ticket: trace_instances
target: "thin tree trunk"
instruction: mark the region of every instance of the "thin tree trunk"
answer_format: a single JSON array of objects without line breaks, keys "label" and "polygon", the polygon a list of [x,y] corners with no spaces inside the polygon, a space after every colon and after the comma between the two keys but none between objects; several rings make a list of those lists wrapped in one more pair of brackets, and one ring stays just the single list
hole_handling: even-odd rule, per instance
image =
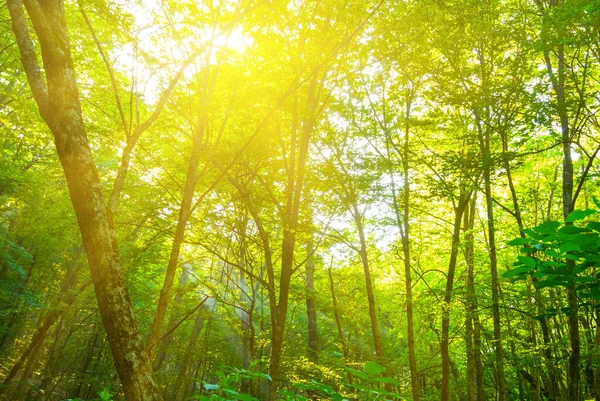
[{"label": "thin tree trunk", "polygon": [[[182,293],[187,283],[190,273],[191,265],[183,262],[181,270],[178,287],[180,291],[176,294],[174,301],[174,306],[167,327],[172,328],[177,322],[177,312],[178,312],[182,301],[183,293]],[[156,371],[160,370],[167,356],[167,352],[169,349],[173,338],[172,333],[165,337],[157,350],[156,356],[153,362],[153,370]]]},{"label": "thin tree trunk", "polygon": [[99,329],[94,325],[94,335],[88,340],[88,344],[86,357],[80,371],[78,387],[74,397],[78,398],[83,395],[82,392],[83,386],[88,370],[93,358],[95,352],[99,337]]},{"label": "thin tree trunk", "polygon": [[156,351],[156,347],[160,339],[162,327],[168,306],[182,244],[184,240],[187,224],[192,212],[192,204],[196,188],[198,167],[200,162],[202,147],[205,140],[204,136],[207,122],[207,109],[210,96],[209,94],[208,81],[208,71],[203,78],[202,97],[202,105],[200,110],[200,114],[194,134],[191,152],[189,160],[183,196],[179,212],[178,221],[165,276],[164,282],[160,292],[159,300],[155,316],[151,326],[150,333],[147,340],[146,349],[151,358]]},{"label": "thin tree trunk", "polygon": [[306,279],[306,302],[307,310],[308,332],[308,341],[309,357],[312,362],[316,364],[318,363],[318,333],[315,295],[314,284],[315,265],[314,252],[314,246],[312,234],[307,243]]},{"label": "thin tree trunk", "polygon": [[469,198],[469,194],[465,195],[463,194],[460,198],[459,202],[454,211],[454,217],[452,241],[450,257],[447,275],[445,295],[444,296],[444,302],[442,306],[442,328],[440,348],[442,367],[441,400],[446,401],[450,400],[450,391],[449,387],[450,381],[449,333],[450,323],[450,306],[452,298],[454,279],[457,261],[457,257],[459,249],[461,224],[463,213],[468,204]]},{"label": "thin tree trunk", "polygon": [[5,391],[7,386],[13,381],[23,365],[26,363],[44,341],[50,329],[61,315],[63,313],[55,310],[46,315],[41,325],[38,327],[29,344],[19,359],[13,366],[3,381],[3,387],[0,391],[0,394]]},{"label": "thin tree trunk", "polygon": [[479,139],[482,155],[486,206],[490,264],[492,299],[492,308],[494,332],[495,363],[498,395],[498,401],[506,401],[506,384],[504,368],[504,361],[502,340],[500,308],[499,307],[499,287],[495,233],[492,195],[491,184],[491,170],[490,133],[487,128],[484,130],[481,125],[481,121],[477,118],[477,127],[479,135]]},{"label": "thin tree trunk", "polygon": [[476,203],[476,194],[474,194],[472,199],[468,208],[464,213],[464,221],[463,225],[465,242],[465,259],[467,267],[466,286],[466,307],[465,334],[467,361],[467,372],[466,376],[467,384],[467,401],[472,401],[479,400],[477,389],[477,376],[483,373],[477,370],[476,359],[476,352],[480,358],[480,349],[474,347],[474,331],[473,326],[474,316],[477,312],[477,302],[474,283],[474,239],[473,233]]},{"label": "thin tree trunk", "polygon": [[362,216],[360,215],[356,201],[352,201],[352,212],[359,236],[360,244],[359,253],[363,268],[367,294],[369,315],[371,326],[371,332],[373,339],[376,357],[382,363],[383,352],[376,314],[376,308],[371,275],[367,252],[367,247],[363,224],[362,221]]},{"label": "thin tree trunk", "polygon": [[[555,74],[548,45],[544,48],[543,53],[545,64],[556,99],[556,112],[560,121],[563,151],[562,174],[562,185],[563,215],[565,219],[574,209],[573,189],[574,185],[573,174],[573,163],[571,153],[571,145],[572,141],[569,123],[569,118],[565,90],[565,78],[566,72],[564,43],[556,45],[557,69]],[[578,303],[576,290],[573,286],[567,288],[567,303],[570,310],[567,321],[568,322],[570,350],[568,372],[568,395],[570,401],[581,401],[580,368],[580,339],[578,313]],[[537,1],[538,6],[543,16],[547,13],[543,2]],[[574,261],[566,261],[571,270],[574,266]],[[573,223],[565,222],[565,226]],[[555,3],[550,3],[551,8]]]},{"label": "thin tree trunk", "polygon": [[[346,366],[349,366],[349,351],[348,346],[345,340],[342,328],[337,301],[332,271],[332,267],[329,267],[328,272],[331,293],[333,305],[334,318],[335,320],[338,334],[338,338],[341,346]],[[353,382],[353,378],[351,373],[347,371],[349,383],[352,384]]]},{"label": "thin tree trunk", "polygon": [[[392,179],[392,192],[394,209],[398,226],[400,230],[402,245],[405,280],[407,331],[409,366],[411,378],[411,390],[414,401],[419,401],[420,397],[420,386],[416,361],[414,327],[411,265],[410,242],[410,225],[409,221],[410,211],[410,187],[409,160],[410,154],[409,149],[410,119],[413,95],[412,91],[410,88],[407,92],[406,101],[404,133],[404,138],[401,157],[402,161],[403,184],[402,197],[402,212],[400,212],[400,208],[397,201],[395,185],[393,174],[389,174]],[[386,142],[391,140],[387,134],[386,128]],[[389,143],[386,144],[389,150]]]},{"label": "thin tree trunk", "polygon": [[184,352],[183,358],[179,363],[179,371],[172,392],[171,400],[176,401],[185,398],[180,398],[180,391],[183,386],[184,392],[187,387],[187,372],[191,358],[194,353],[198,337],[204,326],[204,318],[201,311],[198,311],[186,350],[189,352]]}]

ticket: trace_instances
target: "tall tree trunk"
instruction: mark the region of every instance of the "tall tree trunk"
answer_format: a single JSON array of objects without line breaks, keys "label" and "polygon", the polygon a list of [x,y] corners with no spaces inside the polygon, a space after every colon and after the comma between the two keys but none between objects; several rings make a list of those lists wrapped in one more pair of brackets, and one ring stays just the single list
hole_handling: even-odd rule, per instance
[{"label": "tall tree trunk", "polygon": [[307,243],[306,279],[306,302],[307,310],[308,332],[308,343],[309,357],[312,362],[316,364],[318,363],[318,338],[316,306],[314,283],[315,266],[314,251],[314,246],[312,234]]},{"label": "tall tree trunk", "polygon": [[[549,330],[547,324],[547,320],[544,315],[545,311],[541,298],[541,295],[537,289],[536,294],[532,295],[529,286],[528,291],[530,301],[532,308],[537,307],[540,314],[539,321],[542,328],[544,345],[543,352],[545,359],[545,363],[548,369],[548,393],[555,397],[562,399],[559,389],[557,378],[557,374],[552,355],[551,346],[551,342],[549,336]],[[504,156],[503,158],[504,168],[506,172],[513,205],[513,212],[511,213],[515,219],[519,229],[520,236],[525,239],[524,225],[521,214],[520,207],[512,175],[512,171],[509,159],[508,136],[506,131],[500,131]],[[537,390],[539,395],[539,378],[536,374],[534,378],[538,384]],[[547,219],[550,219],[550,211],[551,207],[548,207]],[[535,332],[535,324],[532,328],[532,336]],[[552,195],[550,193],[549,201],[551,206]],[[556,181],[556,169],[553,182]],[[531,301],[535,297],[535,302]],[[518,375],[519,379],[523,375]]]},{"label": "tall tree trunk", "polygon": [[127,401],[148,401],[161,400],[158,386],[153,377],[152,370],[134,314],[120,261],[115,232],[110,214],[105,204],[99,176],[85,131],[71,54],[63,5],[62,1],[40,3],[35,0],[27,0],[26,5],[39,41],[45,69],[45,77],[41,71],[20,0],[9,0],[7,4],[11,15],[13,31],[16,37],[26,75],[41,115],[53,133],[56,147],[65,175],[87,256],[100,312],[112,351],[115,364]]},{"label": "tall tree trunk", "polygon": [[183,387],[183,393],[187,387],[187,374],[190,362],[199,336],[204,326],[205,318],[202,313],[202,310],[197,312],[197,314],[187,347],[188,352],[184,352],[182,360],[179,361],[179,371],[174,386],[173,385],[171,400],[176,401],[184,399],[181,393]]},{"label": "tall tree trunk", "polygon": [[449,387],[450,381],[449,333],[450,323],[450,306],[452,298],[454,279],[459,248],[461,224],[463,213],[468,204],[470,194],[461,194],[458,205],[454,209],[454,215],[452,242],[449,264],[447,274],[446,287],[442,312],[442,328],[440,348],[442,367],[441,400],[448,401],[450,396],[450,391]]},{"label": "tall tree trunk", "polygon": [[[401,211],[397,200],[395,183],[392,171],[390,171],[390,175],[392,182],[393,207],[395,212],[396,220],[401,235],[405,281],[406,305],[407,327],[407,333],[409,364],[411,379],[411,389],[413,401],[419,401],[420,397],[420,385],[418,376],[415,349],[412,284],[411,260],[410,247],[410,226],[409,222],[410,212],[410,187],[409,162],[410,154],[409,149],[410,119],[413,96],[412,88],[407,90],[405,114],[404,137],[401,155],[402,165],[402,173],[403,181]],[[386,147],[388,150],[388,159],[390,158],[389,149],[391,140],[386,126],[384,124],[386,135]]]},{"label": "tall tree trunk", "polygon": [[286,188],[286,204],[282,221],[284,229],[282,242],[281,271],[279,282],[279,295],[277,301],[276,313],[271,315],[272,335],[269,371],[272,380],[269,384],[268,401],[274,401],[280,383],[282,350],[289,298],[289,291],[293,269],[296,235],[301,200],[303,195],[306,172],[306,163],[308,158],[309,146],[317,115],[319,75],[317,70],[313,74],[308,87],[306,109],[303,121],[298,149],[296,149],[296,128],[292,126],[292,143],[290,155],[288,162],[288,180]]},{"label": "tall tree trunk", "polygon": [[[349,351],[348,346],[345,340],[342,328],[337,301],[332,271],[332,267],[329,267],[328,272],[331,293],[333,305],[334,319],[335,319],[338,335],[344,358],[345,365],[349,367]],[[350,384],[354,383],[352,375],[348,370],[348,379]]]},{"label": "tall tree trunk", "polygon": [[[573,211],[575,200],[573,196],[574,181],[573,176],[573,163],[571,153],[571,147],[572,141],[569,122],[569,115],[565,90],[565,84],[567,68],[565,62],[565,44],[561,41],[553,50],[549,43],[544,43],[543,55],[547,71],[556,99],[556,113],[560,122],[563,152],[562,173],[562,184],[563,216],[565,220],[569,213]],[[567,303],[570,311],[568,317],[569,342],[570,348],[568,374],[568,395],[570,401],[581,401],[580,370],[580,339],[578,313],[578,302],[575,286],[567,287]],[[544,1],[535,1],[543,17],[552,11],[547,10]],[[557,59],[556,72],[553,66],[551,56],[551,49],[555,52]],[[567,261],[570,270],[574,267],[574,261]],[[548,7],[555,7],[558,3],[550,2]],[[542,35],[543,35],[546,28],[542,26]],[[573,223],[565,222],[565,226]]]},{"label": "tall tree trunk", "polygon": [[480,332],[477,308],[477,297],[475,292],[474,275],[474,269],[475,265],[474,256],[474,237],[473,233],[476,210],[476,194],[474,194],[467,209],[464,213],[464,221],[463,225],[465,245],[464,246],[465,259],[467,267],[466,284],[466,309],[465,330],[467,358],[467,401],[484,401],[483,373],[483,369],[481,361]]},{"label": "tall tree trunk", "polygon": [[[596,351],[593,357],[593,362],[596,366],[593,371],[594,379],[595,390],[596,398],[595,396],[596,401],[600,401],[600,356],[597,351],[600,347],[600,326],[596,326],[595,330],[594,339],[594,347]],[[596,320],[600,319],[600,315],[596,305]]]},{"label": "tall tree trunk", "polygon": [[375,352],[378,361],[382,362],[383,352],[376,314],[376,306],[373,289],[370,266],[369,265],[364,227],[362,220],[362,216],[360,215],[356,201],[352,199],[352,212],[359,236],[360,246],[358,252],[360,256],[363,268],[368,302],[368,307],[371,326],[371,333],[373,337]]},{"label": "tall tree trunk", "polygon": [[187,224],[192,212],[192,204],[198,178],[197,174],[201,156],[202,147],[205,142],[205,132],[207,121],[207,110],[210,97],[208,69],[206,68],[202,81],[201,94],[202,98],[200,112],[193,138],[193,142],[186,175],[186,182],[179,212],[178,220],[163,285],[161,289],[155,317],[151,325],[150,333],[147,340],[146,347],[148,353],[151,359],[156,351],[156,347],[160,339],[162,327],[168,307],[177,266],[179,262],[180,251],[184,240]]},{"label": "tall tree trunk", "polygon": [[80,370],[78,381],[79,381],[75,395],[76,398],[79,398],[83,396],[82,392],[84,383],[91,363],[93,359],[98,342],[99,338],[99,328],[95,324],[93,329],[94,333],[88,340],[87,352],[84,361]]},{"label": "tall tree trunk", "polygon": [[58,311],[52,311],[46,315],[41,325],[37,329],[28,346],[17,362],[13,366],[3,381],[3,387],[0,391],[0,394],[5,391],[7,386],[15,379],[20,370],[27,361],[31,359],[30,357],[34,356],[36,352],[43,343],[50,329],[58,319],[62,313]]},{"label": "tall tree trunk", "polygon": [[483,173],[487,219],[490,264],[492,299],[492,309],[494,332],[495,362],[498,398],[498,401],[506,401],[506,384],[504,368],[504,362],[501,327],[501,320],[499,304],[499,287],[495,233],[492,195],[491,184],[491,167],[492,162],[490,148],[490,133],[488,128],[483,129],[481,120],[478,117],[476,123],[478,129],[483,165]]},{"label": "tall tree trunk", "polygon": [[[253,319],[255,306],[255,289],[252,284],[248,285],[246,278],[246,231],[248,223],[248,217],[245,213],[240,222],[238,230],[239,230],[238,239],[240,245],[239,252],[239,267],[240,265],[238,280],[239,296],[241,307],[239,311],[242,333],[242,367],[249,370],[254,354],[254,348],[255,336]],[[256,393],[255,388],[252,381],[248,379],[242,379],[240,389],[242,393],[249,393],[252,395]]]},{"label": "tall tree trunk", "polygon": [[[181,269],[178,286],[179,290],[174,300],[174,306],[167,327],[170,328],[177,324],[177,312],[178,312],[182,301],[183,293],[182,293],[187,283],[190,273],[191,265],[183,262]],[[167,356],[167,352],[169,349],[173,338],[172,334],[167,335],[159,346],[153,364],[153,370],[156,371],[160,370]]]}]

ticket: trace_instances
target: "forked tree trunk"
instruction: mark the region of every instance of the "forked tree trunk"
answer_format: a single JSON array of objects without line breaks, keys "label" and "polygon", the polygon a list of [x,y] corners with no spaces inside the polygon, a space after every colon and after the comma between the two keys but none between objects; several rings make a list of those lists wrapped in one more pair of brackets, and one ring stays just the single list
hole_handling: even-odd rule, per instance
[{"label": "forked tree trunk", "polygon": [[[284,228],[283,232],[281,262],[281,272],[279,282],[279,293],[275,313],[271,317],[272,331],[269,373],[272,379],[269,383],[268,396],[268,401],[274,401],[280,384],[281,377],[281,361],[291,279],[294,269],[294,257],[300,205],[304,190],[306,174],[306,163],[308,158],[309,146],[317,114],[319,75],[317,70],[313,74],[308,87],[306,109],[304,116],[298,148],[292,147],[289,160],[288,179],[286,190],[286,206],[282,220]],[[296,141],[296,130],[293,126],[292,131],[294,146]]]}]

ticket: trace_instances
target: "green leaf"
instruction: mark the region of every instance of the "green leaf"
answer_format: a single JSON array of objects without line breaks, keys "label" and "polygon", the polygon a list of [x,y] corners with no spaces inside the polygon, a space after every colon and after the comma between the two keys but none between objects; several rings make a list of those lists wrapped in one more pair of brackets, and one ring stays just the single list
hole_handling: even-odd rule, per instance
[{"label": "green leaf", "polygon": [[540,289],[548,287],[553,287],[562,286],[567,287],[568,285],[569,284],[564,281],[552,279],[547,279],[549,280],[546,280],[534,282],[534,286],[538,289]]},{"label": "green leaf", "polygon": [[527,267],[522,266],[506,271],[501,275],[505,278],[509,278],[521,275],[527,274],[529,273],[531,269]]},{"label": "green leaf", "polygon": [[516,246],[529,244],[531,241],[531,239],[527,238],[515,238],[507,243],[507,245],[512,246]]},{"label": "green leaf", "polygon": [[535,259],[527,256],[518,255],[518,259],[521,263],[527,267],[532,270],[536,268],[537,262]]},{"label": "green leaf", "polygon": [[241,401],[258,401],[257,398],[247,394],[238,393],[234,395],[234,398]]},{"label": "green leaf", "polygon": [[576,243],[570,242],[565,243],[561,244],[559,249],[560,253],[565,254],[572,251],[578,250],[580,249],[580,245]]},{"label": "green leaf", "polygon": [[595,231],[600,232],[600,222],[593,221],[589,221],[586,227],[591,230]]},{"label": "green leaf", "polygon": [[397,379],[390,377],[378,377],[373,379],[374,381],[383,383],[388,384],[393,384],[397,386],[400,386],[401,384]]},{"label": "green leaf", "polygon": [[565,221],[571,223],[577,221],[582,220],[589,216],[597,213],[597,210],[590,209],[587,209],[583,210],[575,210],[570,213],[567,217]]},{"label": "green leaf", "polygon": [[566,225],[568,226],[564,226],[559,229],[559,233],[564,234],[570,235],[579,234],[584,232],[588,232],[586,228],[579,227],[572,225]]},{"label": "green leaf", "polygon": [[548,221],[544,223],[537,226],[533,229],[536,232],[543,234],[550,235],[555,234],[557,229],[561,226],[561,223],[557,221]]},{"label": "green leaf", "polygon": [[370,376],[374,376],[385,372],[386,370],[387,369],[376,362],[373,361],[369,361],[365,363],[365,370]]},{"label": "green leaf", "polygon": [[360,370],[357,370],[352,368],[346,367],[346,370],[351,373],[351,374],[364,379],[368,379],[368,375],[364,372]]},{"label": "green leaf", "polygon": [[594,287],[590,290],[591,296],[592,298],[597,301],[600,301],[600,287]]}]

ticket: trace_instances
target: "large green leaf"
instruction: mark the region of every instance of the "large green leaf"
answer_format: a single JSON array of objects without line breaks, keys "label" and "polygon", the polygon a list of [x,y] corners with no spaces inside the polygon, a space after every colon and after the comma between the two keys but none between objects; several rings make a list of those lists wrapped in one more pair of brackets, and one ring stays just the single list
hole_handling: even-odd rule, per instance
[{"label": "large green leaf", "polygon": [[537,263],[536,259],[526,256],[520,255],[519,254],[518,259],[521,263],[527,267],[532,270],[536,268]]},{"label": "large green leaf", "polygon": [[505,278],[517,277],[516,276],[528,274],[531,270],[531,269],[525,266],[521,266],[507,271],[501,275]]},{"label": "large green leaf", "polygon": [[582,220],[589,216],[597,213],[597,210],[590,209],[587,209],[583,210],[575,210],[570,213],[567,217],[565,221],[568,222],[572,222],[570,223],[577,221]]},{"label": "large green leaf", "polygon": [[532,239],[528,238],[515,238],[507,243],[507,245],[514,246],[525,245],[530,243]]},{"label": "large green leaf", "polygon": [[370,376],[374,376],[385,372],[386,370],[387,369],[376,362],[372,361],[369,361],[365,363],[365,370]]}]

